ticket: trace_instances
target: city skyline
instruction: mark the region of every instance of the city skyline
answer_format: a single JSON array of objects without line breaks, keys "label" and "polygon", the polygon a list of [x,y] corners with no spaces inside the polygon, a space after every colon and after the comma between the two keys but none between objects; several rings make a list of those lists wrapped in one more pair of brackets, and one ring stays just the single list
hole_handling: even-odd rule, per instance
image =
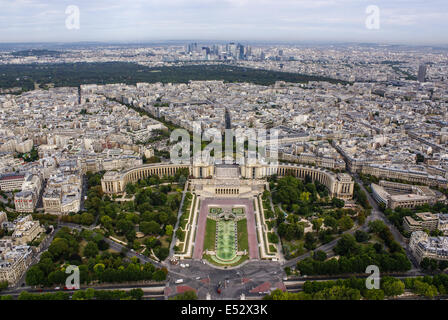
[{"label": "city skyline", "polygon": [[[261,1],[245,0],[207,1],[203,0],[137,1],[123,4],[118,1],[56,1],[2,0],[0,4],[2,11],[0,42],[68,42],[98,41],[103,42],[128,42],[195,39],[201,41],[213,39],[220,41],[231,39],[238,41],[319,42],[352,42],[425,45],[443,45],[448,43],[443,31],[448,27],[448,6],[446,2],[435,0],[429,2],[396,0],[387,2],[378,1],[329,0],[315,1],[303,0]],[[76,6],[80,12],[79,28],[67,28],[66,21],[70,14],[65,12],[69,6]],[[368,10],[368,6],[376,6],[379,10],[379,29],[366,27],[366,21],[373,12]]]}]

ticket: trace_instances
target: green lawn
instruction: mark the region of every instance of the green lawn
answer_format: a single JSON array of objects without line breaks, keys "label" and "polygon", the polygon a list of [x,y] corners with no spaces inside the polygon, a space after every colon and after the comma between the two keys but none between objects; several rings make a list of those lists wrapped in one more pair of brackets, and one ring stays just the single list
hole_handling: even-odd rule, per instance
[{"label": "green lawn", "polygon": [[215,249],[216,228],[216,221],[211,219],[207,219],[206,224],[206,230],[204,238],[204,250],[209,250],[214,251]]},{"label": "green lawn", "polygon": [[215,256],[205,255],[202,257],[212,264],[222,267],[233,267],[239,265],[248,260],[249,260],[249,256],[247,255],[241,256],[237,256],[234,261],[235,262],[229,263],[223,263],[218,261]]},{"label": "green lawn", "polygon": [[247,224],[247,220],[245,219],[238,221],[237,225],[238,235],[238,250],[240,251],[249,250],[248,245],[248,241]]}]

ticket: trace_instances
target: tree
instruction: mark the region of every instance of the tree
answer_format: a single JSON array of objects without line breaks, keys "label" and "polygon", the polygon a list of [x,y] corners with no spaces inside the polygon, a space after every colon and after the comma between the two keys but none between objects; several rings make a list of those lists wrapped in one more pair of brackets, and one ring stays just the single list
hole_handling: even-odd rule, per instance
[{"label": "tree", "polygon": [[171,225],[166,225],[165,230],[165,234],[169,237],[171,237],[173,233],[173,226]]},{"label": "tree", "polygon": [[342,208],[346,205],[345,204],[344,200],[336,198],[333,198],[332,200],[332,204],[338,208]]},{"label": "tree", "polygon": [[95,242],[91,241],[89,241],[85,247],[83,252],[84,256],[88,258],[91,257],[93,258],[94,257],[98,254],[99,250],[97,245]]},{"label": "tree", "polygon": [[119,219],[117,223],[117,228],[122,234],[126,234],[129,232],[134,230],[134,225],[132,222],[125,219]]},{"label": "tree", "polygon": [[93,268],[93,272],[94,270],[95,274],[99,275],[103,273],[105,269],[105,265],[101,263],[96,264]]},{"label": "tree", "polygon": [[423,270],[428,271],[434,271],[438,269],[439,265],[437,260],[428,258],[429,257],[424,257],[420,264]]},{"label": "tree", "polygon": [[428,283],[426,283],[417,279],[416,279],[414,283],[414,292],[418,294],[419,295],[424,296],[428,298],[432,298],[438,294],[438,291],[436,287],[435,286]]},{"label": "tree", "polygon": [[108,249],[109,249],[110,246],[109,245],[104,239],[100,239],[102,240],[98,241],[97,246],[98,244],[98,249],[102,251],[104,251]]},{"label": "tree", "polygon": [[160,232],[160,225],[156,221],[152,221],[146,222],[147,221],[140,223],[140,231],[147,235],[150,234],[159,234]]},{"label": "tree", "polygon": [[304,243],[305,248],[309,250],[313,250],[315,249],[317,240],[314,234],[310,232],[305,234],[305,245]]},{"label": "tree", "polygon": [[0,292],[3,290],[7,289],[9,285],[8,281],[0,281]]},{"label": "tree", "polygon": [[263,200],[267,200],[271,197],[271,193],[267,190],[266,189],[263,193],[262,198]]},{"label": "tree", "polygon": [[185,184],[187,180],[187,179],[186,177],[182,175],[181,177],[180,175],[178,182],[181,187],[183,187]]},{"label": "tree", "polygon": [[169,255],[169,248],[163,247],[159,247],[154,250],[157,257],[162,261],[166,259]]},{"label": "tree", "polygon": [[143,290],[141,289],[133,289],[129,291],[129,295],[135,300],[141,300],[143,298],[144,294]]},{"label": "tree", "polygon": [[350,234],[343,234],[341,238],[337,243],[333,250],[336,254],[343,256],[348,256],[355,255],[359,250],[359,246],[357,243],[355,238]]},{"label": "tree", "polygon": [[67,278],[67,274],[61,270],[57,270],[50,273],[49,273],[48,277],[48,281],[53,284],[64,284]]},{"label": "tree", "polygon": [[333,228],[333,229],[337,227],[337,221],[334,217],[330,216],[326,216],[328,217],[325,217],[324,222],[325,226],[332,228]]},{"label": "tree", "polygon": [[196,292],[194,290],[190,290],[180,294],[176,295],[173,299],[174,300],[197,300],[198,298]]},{"label": "tree", "polygon": [[341,230],[344,231],[350,230],[354,225],[354,223],[352,219],[349,216],[345,215],[338,220],[338,224]]},{"label": "tree", "polygon": [[156,271],[153,274],[153,280],[158,281],[164,281],[166,278],[166,273],[164,272],[160,269]]},{"label": "tree", "polygon": [[320,250],[315,252],[314,251],[313,257],[315,260],[320,261],[325,261],[327,257],[327,255],[324,251]]},{"label": "tree", "polygon": [[66,238],[55,238],[49,247],[49,252],[54,256],[52,257],[58,258],[69,253],[69,244]]},{"label": "tree", "polygon": [[368,233],[361,230],[357,230],[355,233],[355,238],[357,242],[365,242],[369,240],[370,239],[370,235]]},{"label": "tree", "polygon": [[382,285],[381,285],[385,295],[388,296],[396,296],[400,295],[404,293],[405,286],[403,282],[401,280],[392,278],[386,278],[382,280]]},{"label": "tree", "polygon": [[379,233],[385,229],[387,228],[387,227],[383,221],[379,220],[376,220],[369,222],[369,224],[368,224],[370,232],[375,233]]},{"label": "tree", "polygon": [[312,222],[313,228],[318,234],[323,223],[322,219],[315,219]]},{"label": "tree", "polygon": [[131,183],[128,183],[126,186],[125,190],[127,194],[128,194],[132,195],[136,193],[137,189],[135,185]]},{"label": "tree", "polygon": [[439,263],[438,268],[442,271],[444,271],[447,267],[448,269],[448,261],[444,260],[440,260]]},{"label": "tree", "polygon": [[311,300],[312,296],[306,293],[302,292],[295,293],[285,292],[279,289],[273,290],[270,294],[263,297],[263,300]]},{"label": "tree", "polygon": [[300,201],[304,203],[308,203],[310,200],[311,193],[309,192],[302,192],[300,195]]},{"label": "tree", "polygon": [[42,284],[44,281],[45,276],[41,269],[36,265],[34,266],[33,266],[27,271],[26,276],[26,283],[31,286],[34,286]]},{"label": "tree", "polygon": [[384,300],[384,295],[385,297],[384,291],[380,289],[370,289],[365,291],[364,297],[368,300]]},{"label": "tree", "polygon": [[80,220],[81,224],[86,225],[92,225],[95,220],[94,216],[90,213],[86,212],[81,215],[81,219]]},{"label": "tree", "polygon": [[334,287],[326,288],[316,293],[313,297],[313,299],[318,300],[359,300],[361,299],[361,295],[359,290],[343,286],[332,286]]}]

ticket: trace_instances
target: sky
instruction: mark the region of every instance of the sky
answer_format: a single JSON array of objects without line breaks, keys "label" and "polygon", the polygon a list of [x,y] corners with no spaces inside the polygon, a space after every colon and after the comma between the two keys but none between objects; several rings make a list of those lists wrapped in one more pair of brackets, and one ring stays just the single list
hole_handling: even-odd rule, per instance
[{"label": "sky", "polygon": [[[306,42],[310,41],[325,42],[351,42],[423,45],[448,45],[448,0],[442,0],[186,0],[0,0],[0,42],[77,42],[82,41],[125,42],[170,40],[275,41]],[[79,29],[73,28],[75,19],[65,11],[68,6],[76,6],[79,10]],[[369,6],[376,6],[374,11],[365,12]],[[67,29],[66,19],[70,23]],[[379,25],[374,24],[378,19]]]}]

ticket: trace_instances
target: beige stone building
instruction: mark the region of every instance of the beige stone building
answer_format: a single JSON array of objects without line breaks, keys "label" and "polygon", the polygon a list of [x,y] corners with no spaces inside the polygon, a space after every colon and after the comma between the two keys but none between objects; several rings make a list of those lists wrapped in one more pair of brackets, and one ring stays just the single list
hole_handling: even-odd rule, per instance
[{"label": "beige stone building", "polygon": [[421,262],[424,258],[428,258],[438,260],[448,260],[448,237],[430,237],[426,232],[420,231],[416,231],[412,233],[411,238],[409,244],[410,249],[412,253],[418,262]]},{"label": "beige stone building", "polygon": [[448,188],[448,180],[442,177],[438,176],[434,176],[430,175],[425,172],[420,172],[408,170],[399,169],[383,165],[375,164],[370,164],[366,165],[363,165],[361,171],[362,174],[371,175],[379,178],[386,179],[398,179],[408,181],[413,183],[417,183],[432,186],[439,186],[444,188]]},{"label": "beige stone building", "polygon": [[0,190],[7,192],[8,192],[16,190],[21,190],[23,182],[24,182],[25,178],[25,174],[18,174],[12,173],[10,174],[4,174],[0,176]]},{"label": "beige stone building", "polygon": [[404,217],[403,222],[403,229],[409,232],[428,230],[431,231],[437,230],[439,218],[438,214],[434,214],[429,212],[422,213],[417,213],[418,221],[409,216]]},{"label": "beige stone building", "polygon": [[33,254],[32,248],[28,246],[24,245],[18,246],[14,245],[13,240],[0,240],[0,281],[7,281],[11,285],[15,285],[22,277],[27,270],[31,263]]},{"label": "beige stone building", "polygon": [[372,194],[373,198],[379,203],[383,203],[388,208],[394,209],[399,207],[402,208],[414,208],[426,204],[434,204],[437,202],[445,202],[446,198],[443,194],[437,191],[433,190],[426,186],[418,186],[407,184],[398,183],[381,180],[378,184],[371,184]]},{"label": "beige stone building", "polygon": [[1,224],[4,222],[7,222],[8,221],[6,212],[0,211],[0,226],[1,228]]},{"label": "beige stone building", "polygon": [[[304,180],[307,176],[313,181],[318,181],[323,184],[328,188],[330,196],[340,198],[346,200],[352,199],[354,186],[354,182],[350,175],[342,173],[337,174],[328,170],[311,166],[290,164],[269,165],[257,163],[232,166],[237,172],[238,179],[247,180],[264,180],[266,177],[274,175],[282,176],[291,175]],[[102,179],[102,190],[107,194],[119,194],[125,191],[126,184],[136,182],[152,175],[165,176],[170,176],[174,175],[181,169],[187,169],[194,180],[209,179],[213,179],[216,173],[223,172],[225,166],[204,163],[200,163],[192,165],[182,164],[159,163],[157,164],[145,165],[121,172],[113,171],[107,172]],[[216,187],[216,195],[226,194],[228,188],[232,194],[240,194],[246,192],[245,190],[238,190],[233,186],[221,188]],[[216,185],[211,181],[202,183],[205,185]],[[250,183],[241,183],[238,185],[247,187]],[[225,176],[225,174],[220,174],[220,176]]]},{"label": "beige stone building", "polygon": [[15,221],[15,229],[12,235],[13,241],[18,245],[25,245],[30,242],[34,240],[39,234],[45,231],[40,225],[39,221],[33,221],[31,214],[26,216],[22,217]]}]

